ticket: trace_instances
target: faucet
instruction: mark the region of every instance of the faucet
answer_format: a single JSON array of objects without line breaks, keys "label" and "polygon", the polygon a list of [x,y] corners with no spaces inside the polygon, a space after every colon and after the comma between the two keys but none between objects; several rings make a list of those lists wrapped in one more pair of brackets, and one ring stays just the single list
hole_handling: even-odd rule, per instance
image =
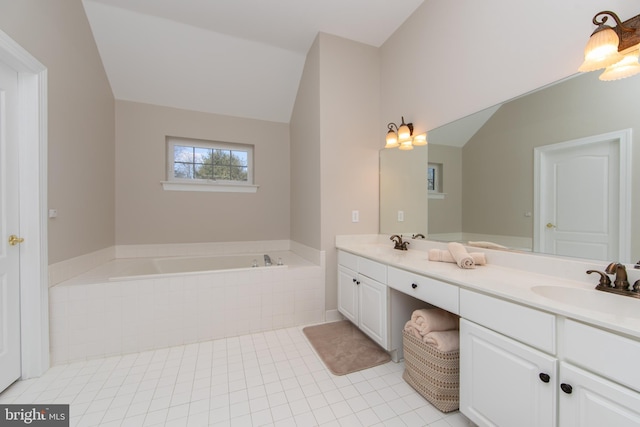
[{"label": "faucet", "polygon": [[412,239],[421,238],[421,239],[425,239],[425,236],[423,234],[419,233],[420,234],[414,234],[412,235]]},{"label": "faucet", "polygon": [[[636,280],[631,289],[628,279],[626,268],[622,263],[614,262],[608,265],[603,272],[596,270],[587,270],[586,274],[596,273],[600,275],[599,282],[595,289],[626,296],[631,296],[636,298],[640,298],[640,280]],[[615,278],[613,284],[607,274],[615,274]]]},{"label": "faucet", "polygon": [[394,241],[394,249],[403,250],[408,250],[407,244],[408,245],[410,244],[410,242],[403,242],[402,239],[401,235],[391,235],[390,240]]},{"label": "faucet", "polygon": [[272,264],[272,262],[270,256],[268,254],[264,254],[264,258],[265,266],[271,266]]},{"label": "faucet", "polygon": [[615,273],[614,288],[624,290],[628,290],[629,286],[629,282],[628,282],[626,269],[624,265],[620,263],[610,263],[605,270],[606,273],[611,274]]}]

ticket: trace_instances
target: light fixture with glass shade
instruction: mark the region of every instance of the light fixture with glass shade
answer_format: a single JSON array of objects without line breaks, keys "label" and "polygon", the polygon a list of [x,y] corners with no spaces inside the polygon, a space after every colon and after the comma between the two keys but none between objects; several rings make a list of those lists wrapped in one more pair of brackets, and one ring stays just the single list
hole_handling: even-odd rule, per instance
[{"label": "light fixture with glass shade", "polygon": [[427,143],[426,133],[413,136],[413,130],[414,128],[412,123],[405,123],[403,116],[400,126],[399,126],[392,122],[387,125],[388,129],[385,148],[398,148],[401,150],[412,150],[416,146],[426,145]]},{"label": "light fixture with glass shade", "polygon": [[[591,36],[585,48],[583,64],[579,67],[578,71],[587,72],[606,69],[600,76],[600,80],[607,81],[615,80],[631,76],[640,73],[640,63],[638,63],[638,50],[640,46],[640,14],[622,23],[614,12],[608,11],[602,11],[595,15],[592,21],[594,25],[598,26]],[[617,25],[613,27],[606,25],[609,16],[613,18]]]}]

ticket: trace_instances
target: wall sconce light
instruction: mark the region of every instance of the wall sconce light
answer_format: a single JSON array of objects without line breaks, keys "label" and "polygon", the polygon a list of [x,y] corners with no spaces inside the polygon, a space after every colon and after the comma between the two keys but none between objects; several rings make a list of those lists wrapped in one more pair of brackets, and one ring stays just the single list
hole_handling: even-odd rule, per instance
[{"label": "wall sconce light", "polygon": [[[640,14],[623,22],[613,11],[602,11],[595,15],[592,21],[594,25],[598,26],[589,39],[584,52],[585,60],[577,71],[588,72],[605,68],[604,72],[599,76],[599,80],[608,81],[622,79],[640,73],[640,63],[638,62],[640,42]],[[617,25],[613,28],[605,24],[609,16],[613,18]]]},{"label": "wall sconce light", "polygon": [[388,131],[386,137],[386,143],[385,148],[395,148],[397,147],[401,150],[412,150],[414,146],[421,146],[427,144],[427,140],[426,133],[413,136],[413,123],[405,123],[403,116],[400,127],[394,123],[388,123]]}]

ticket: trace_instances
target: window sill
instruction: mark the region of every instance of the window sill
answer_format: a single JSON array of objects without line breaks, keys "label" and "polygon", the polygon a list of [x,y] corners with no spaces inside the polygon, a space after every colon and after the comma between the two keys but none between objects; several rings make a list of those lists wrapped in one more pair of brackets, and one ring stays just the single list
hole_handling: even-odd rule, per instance
[{"label": "window sill", "polygon": [[258,188],[256,185],[242,184],[220,183],[213,181],[202,182],[162,181],[161,183],[164,190],[173,191],[186,191],[209,192],[223,192],[246,193],[256,193]]},{"label": "window sill", "polygon": [[428,198],[431,199],[445,199],[446,193],[433,192],[429,192],[428,194]]}]

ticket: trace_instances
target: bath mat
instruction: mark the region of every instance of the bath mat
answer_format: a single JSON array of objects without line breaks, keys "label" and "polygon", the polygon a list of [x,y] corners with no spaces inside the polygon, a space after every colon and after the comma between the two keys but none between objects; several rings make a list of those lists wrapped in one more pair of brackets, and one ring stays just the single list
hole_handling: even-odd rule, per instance
[{"label": "bath mat", "polygon": [[368,337],[348,320],[304,327],[303,332],[329,370],[336,375],[343,375],[369,368],[385,363],[390,360],[390,355],[381,347]]}]

